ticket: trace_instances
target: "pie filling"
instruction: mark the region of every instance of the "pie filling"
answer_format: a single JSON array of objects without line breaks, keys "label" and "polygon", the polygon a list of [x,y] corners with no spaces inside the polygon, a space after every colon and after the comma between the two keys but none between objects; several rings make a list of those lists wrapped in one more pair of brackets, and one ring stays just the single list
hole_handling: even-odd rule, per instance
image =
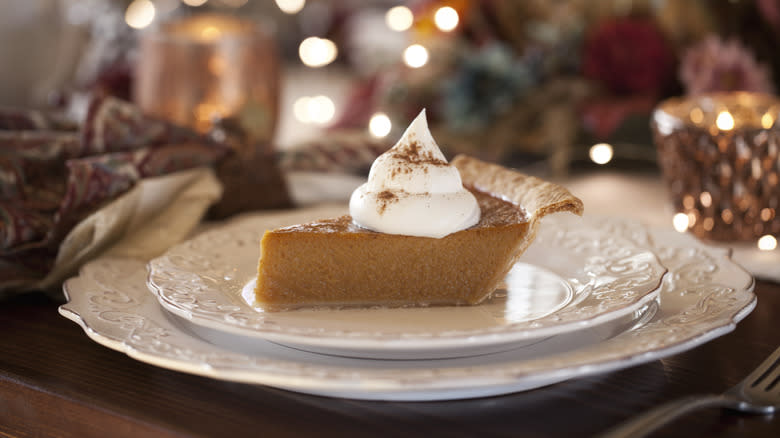
[{"label": "pie filling", "polygon": [[391,306],[468,305],[480,303],[496,288],[514,263],[529,236],[529,219],[521,208],[501,199],[472,189],[482,210],[481,220],[472,227],[441,238],[434,238],[386,234],[367,230],[356,225],[349,216],[297,225],[266,232],[262,240],[255,301],[267,310],[284,310],[312,306],[364,306],[368,305]]}]

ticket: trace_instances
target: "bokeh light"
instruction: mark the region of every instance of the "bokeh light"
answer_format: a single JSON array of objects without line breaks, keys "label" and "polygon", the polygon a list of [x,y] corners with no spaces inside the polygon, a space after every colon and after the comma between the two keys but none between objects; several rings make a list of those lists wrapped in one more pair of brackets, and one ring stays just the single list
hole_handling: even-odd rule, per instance
[{"label": "bokeh light", "polygon": [[207,0],[182,0],[184,4],[188,5],[189,6],[196,7],[201,6],[207,2]]},{"label": "bokeh light", "polygon": [[716,124],[717,128],[723,131],[727,131],[734,128],[734,121],[733,117],[730,113],[726,111],[721,111],[718,115],[716,119]]},{"label": "bokeh light", "polygon": [[434,16],[434,21],[437,28],[443,31],[448,32],[454,30],[457,26],[459,21],[459,17],[457,11],[451,7],[447,6],[446,7],[442,7],[437,10]]},{"label": "bokeh light", "polygon": [[381,138],[386,137],[390,132],[392,128],[392,123],[390,119],[386,114],[382,113],[375,113],[371,118],[369,122],[369,131],[374,137]]},{"label": "bokeh light", "polygon": [[201,38],[205,41],[213,41],[217,39],[221,36],[221,31],[217,27],[213,26],[206,26],[201,30],[200,34]]},{"label": "bokeh light", "polygon": [[774,236],[770,235],[765,235],[758,239],[757,245],[759,250],[766,251],[771,251],[777,249],[777,240]]},{"label": "bokeh light", "polygon": [[688,230],[689,223],[689,218],[687,214],[683,213],[676,213],[673,218],[673,226],[675,230],[682,233]]},{"label": "bokeh light", "polygon": [[771,129],[774,124],[775,120],[773,115],[770,113],[766,113],[762,116],[761,120],[761,124],[764,129]]},{"label": "bokeh light", "polygon": [[612,146],[606,143],[599,143],[592,146],[589,151],[589,156],[592,161],[598,164],[602,165],[607,163],[612,160],[614,154]]},{"label": "bokeh light", "polygon": [[142,29],[150,25],[153,21],[156,13],[154,4],[149,0],[135,0],[129,4],[125,12],[125,22],[131,27],[137,29]]},{"label": "bokeh light", "polygon": [[385,21],[388,27],[392,30],[400,32],[408,30],[412,26],[414,19],[412,11],[407,6],[397,6],[388,10],[385,16]]},{"label": "bokeh light", "polygon": [[406,65],[413,68],[419,68],[423,66],[428,62],[429,55],[427,49],[421,45],[417,44],[413,44],[406,48],[403,55],[403,58]]},{"label": "bokeh light", "polygon": [[335,103],[328,97],[323,95],[313,96],[314,97],[304,96],[296,99],[293,105],[293,113],[296,119],[303,123],[325,124],[331,121],[335,115]]},{"label": "bokeh light", "polygon": [[696,107],[691,110],[689,115],[692,122],[696,124],[699,124],[703,122],[704,116],[703,112],[701,108]]},{"label": "bokeh light", "polygon": [[305,5],[306,1],[304,0],[275,0],[277,5],[282,12],[289,14],[295,14],[302,10]]},{"label": "bokeh light", "polygon": [[325,38],[310,37],[303,40],[299,47],[299,55],[302,62],[309,67],[321,67],[329,64],[336,59],[338,52],[337,47],[333,41]]}]

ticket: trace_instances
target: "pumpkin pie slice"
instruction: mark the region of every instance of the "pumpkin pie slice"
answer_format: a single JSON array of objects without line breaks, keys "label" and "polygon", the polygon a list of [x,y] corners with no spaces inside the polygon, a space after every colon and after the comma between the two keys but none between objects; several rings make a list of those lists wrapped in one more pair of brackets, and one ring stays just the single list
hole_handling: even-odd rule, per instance
[{"label": "pumpkin pie slice", "polygon": [[391,306],[474,305],[483,301],[500,285],[510,269],[535,237],[539,220],[547,214],[566,211],[582,215],[583,203],[562,186],[466,156],[458,156],[450,163],[459,170],[464,187],[474,194],[481,210],[480,220],[476,225],[441,238],[421,237],[376,232],[357,226],[349,215],[266,231],[262,239],[256,290],[256,302],[266,310],[275,311],[314,306]]}]

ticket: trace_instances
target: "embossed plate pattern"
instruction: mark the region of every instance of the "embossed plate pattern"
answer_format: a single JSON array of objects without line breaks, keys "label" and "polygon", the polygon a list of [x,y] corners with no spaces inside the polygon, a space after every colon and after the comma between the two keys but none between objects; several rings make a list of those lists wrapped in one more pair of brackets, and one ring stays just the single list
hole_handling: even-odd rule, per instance
[{"label": "embossed plate pattern", "polygon": [[[261,340],[233,335],[190,324],[169,315],[146,289],[144,263],[135,259],[103,258],[86,265],[78,277],[68,280],[64,288],[70,302],[60,307],[61,314],[78,323],[93,340],[142,361],[166,368],[226,380],[267,385],[305,393],[364,399],[409,400],[439,400],[495,395],[525,390],[576,377],[610,371],[659,359],[694,347],[731,331],[755,306],[752,277],[730,260],[726,252],[704,246],[689,236],[670,231],[652,231],[652,235],[661,261],[671,271],[664,278],[660,293],[660,307],[649,322],[599,342],[588,341],[587,335],[603,326],[552,338],[534,346],[500,353],[466,358],[439,360],[388,361],[344,358],[302,352]],[[635,226],[625,223],[625,227],[636,230]]]},{"label": "embossed plate pattern", "polygon": [[506,287],[478,306],[411,308],[380,308],[314,309],[283,312],[263,312],[252,305],[260,238],[265,229],[299,222],[302,214],[308,220],[327,216],[329,212],[315,209],[292,214],[256,216],[223,226],[173,248],[164,255],[150,262],[149,286],[165,309],[196,324],[237,334],[256,337],[310,351],[354,357],[402,359],[444,358],[501,351],[548,337],[586,328],[628,315],[656,298],[665,269],[645,243],[647,236],[617,221],[576,218],[567,225],[542,228],[535,241],[506,278]]}]

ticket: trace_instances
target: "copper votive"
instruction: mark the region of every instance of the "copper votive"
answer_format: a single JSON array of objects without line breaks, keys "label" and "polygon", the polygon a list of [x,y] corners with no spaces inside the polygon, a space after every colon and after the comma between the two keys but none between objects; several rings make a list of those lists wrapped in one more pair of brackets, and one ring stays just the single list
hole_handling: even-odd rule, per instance
[{"label": "copper votive", "polygon": [[780,233],[780,221],[778,207],[780,200],[780,162],[778,151],[780,144],[780,130],[777,120],[780,115],[780,101],[774,96],[743,92],[736,92],[667,99],[654,110],[651,123],[661,169],[676,211],[687,214],[689,230],[700,238],[724,241],[748,240],[753,241],[763,235]]},{"label": "copper votive", "polygon": [[239,125],[248,145],[268,145],[273,135],[277,118],[279,91],[279,69],[275,45],[271,38],[252,22],[230,16],[214,14],[201,14],[165,23],[143,35],[141,39],[134,92],[134,100],[147,113],[193,127],[201,132],[207,132],[218,122],[226,122],[230,126]]}]

